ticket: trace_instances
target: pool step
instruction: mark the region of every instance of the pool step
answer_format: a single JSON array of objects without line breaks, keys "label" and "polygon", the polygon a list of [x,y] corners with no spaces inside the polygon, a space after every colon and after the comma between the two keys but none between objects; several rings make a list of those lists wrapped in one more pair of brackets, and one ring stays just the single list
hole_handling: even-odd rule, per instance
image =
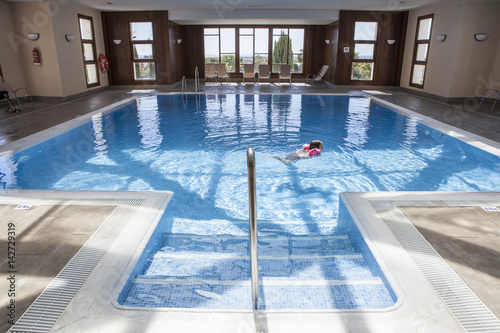
[{"label": "pool step", "polygon": [[[259,257],[268,255],[277,256],[301,255],[312,256],[321,256],[347,254],[356,253],[347,235],[322,235],[320,236],[293,236],[287,237],[283,236],[263,237],[259,237],[258,242],[258,249]],[[185,254],[201,255],[208,254],[216,256],[225,253],[230,253],[234,255],[249,255],[249,236],[215,235],[205,236],[193,234],[167,234],[163,239],[158,253]]]},{"label": "pool step", "polygon": [[[265,282],[259,284],[259,309],[274,310],[320,310],[343,309],[382,309],[392,306],[394,302],[383,283],[327,283],[319,285],[311,284],[305,285],[285,283],[277,284],[269,284]],[[127,296],[122,305],[136,307],[209,309],[220,310],[252,310],[251,291],[249,282],[232,284],[224,283],[209,283],[200,281],[193,283],[152,283],[138,280],[130,285]]]},{"label": "pool step", "polygon": [[[312,237],[310,236],[335,235],[338,233],[336,221],[313,221],[309,222],[301,221],[259,221],[257,226],[259,239],[262,237],[297,236]],[[193,234],[204,236],[219,236],[223,235],[240,236],[249,238],[249,221],[211,220],[194,220],[182,218],[176,218],[173,224],[171,235],[180,234],[180,235]]]},{"label": "pool step", "polygon": [[[342,234],[338,235],[296,236],[259,236],[259,271],[260,307],[268,309],[299,309],[382,308],[392,305],[393,301],[381,279],[370,272],[362,255],[354,249],[348,236]],[[131,286],[124,305],[135,306],[147,306],[150,301],[160,307],[168,307],[222,309],[251,309],[249,241],[247,236],[181,234],[175,233],[165,235],[159,250],[148,261],[143,273],[135,278]]]}]

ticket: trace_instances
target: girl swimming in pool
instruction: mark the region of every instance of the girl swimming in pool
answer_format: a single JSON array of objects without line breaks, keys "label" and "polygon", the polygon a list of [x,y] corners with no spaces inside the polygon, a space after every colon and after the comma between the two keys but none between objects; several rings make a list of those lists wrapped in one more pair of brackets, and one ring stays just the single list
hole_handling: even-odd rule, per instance
[{"label": "girl swimming in pool", "polygon": [[319,140],[314,140],[309,144],[304,144],[301,149],[299,149],[295,152],[284,157],[275,155],[263,155],[269,157],[273,157],[281,161],[286,164],[297,161],[297,160],[316,156],[320,156],[324,148],[323,143]]}]

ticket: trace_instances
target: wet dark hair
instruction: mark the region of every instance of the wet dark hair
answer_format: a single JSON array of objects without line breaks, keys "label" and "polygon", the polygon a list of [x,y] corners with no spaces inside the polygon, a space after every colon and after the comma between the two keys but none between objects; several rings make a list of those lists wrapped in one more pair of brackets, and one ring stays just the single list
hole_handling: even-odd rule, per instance
[{"label": "wet dark hair", "polygon": [[319,149],[321,147],[322,143],[320,140],[313,140],[310,144],[310,146],[309,144],[310,149],[318,148]]}]

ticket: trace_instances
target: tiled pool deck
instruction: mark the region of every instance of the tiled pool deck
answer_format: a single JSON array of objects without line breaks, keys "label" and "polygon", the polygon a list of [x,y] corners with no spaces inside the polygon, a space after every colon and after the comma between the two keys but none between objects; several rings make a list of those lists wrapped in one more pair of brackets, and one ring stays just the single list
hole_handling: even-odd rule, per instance
[{"label": "tiled pool deck", "polygon": [[[71,309],[79,309],[80,314],[66,312],[62,320],[55,326],[57,331],[113,331],[118,332],[153,331],[157,328],[169,328],[173,331],[192,332],[312,332],[377,332],[420,331],[418,326],[410,325],[402,318],[394,320],[387,316],[375,313],[351,313],[347,312],[327,313],[229,313],[207,312],[141,312],[110,309],[101,306],[104,299],[111,306],[107,295],[98,297],[92,304],[87,300],[74,301]],[[455,207],[417,206],[398,208],[425,235],[428,240],[496,315],[500,317],[500,309],[497,301],[500,296],[500,271],[497,264],[500,256],[497,247],[500,236],[500,213],[482,211],[480,200],[472,199],[477,205]],[[18,114],[0,114],[0,144],[9,143],[100,108],[130,97],[129,89],[112,89],[65,104],[37,103],[39,110],[26,110]],[[490,113],[491,104],[482,106],[480,111],[470,111],[465,103],[460,107],[439,103],[395,90],[383,90],[375,92],[376,97],[500,143],[499,118],[497,111]],[[329,89],[322,85],[312,88],[297,84],[291,87],[274,85],[246,86],[241,85],[206,87],[205,92],[224,93],[349,93],[352,89],[340,88]],[[427,303],[419,296],[417,302],[411,305],[413,318],[421,324],[425,323],[426,327],[440,328],[439,332],[450,331],[461,331],[460,326],[452,320],[443,319],[442,323],[436,323],[429,312],[435,311],[437,303]],[[19,278],[41,281],[28,297],[17,300],[29,304],[50,280],[48,272],[31,269]],[[108,309],[110,317],[99,321],[95,314],[91,314],[91,309]],[[69,224],[75,223],[82,212],[71,215],[76,220],[67,219]],[[426,195],[413,194],[412,200],[417,201]],[[2,279],[7,259],[2,258]],[[22,257],[36,256],[33,252],[27,251]],[[62,267],[53,267],[54,277]],[[81,246],[81,239],[72,244],[76,247]],[[7,298],[3,295],[1,299],[2,308]],[[408,274],[412,271],[402,269],[401,274]],[[43,234],[44,223],[40,223],[40,229]],[[2,228],[2,240],[7,236]],[[157,89],[163,92],[176,89]],[[122,311],[118,318],[115,311]],[[10,326],[2,325],[2,331]]]}]

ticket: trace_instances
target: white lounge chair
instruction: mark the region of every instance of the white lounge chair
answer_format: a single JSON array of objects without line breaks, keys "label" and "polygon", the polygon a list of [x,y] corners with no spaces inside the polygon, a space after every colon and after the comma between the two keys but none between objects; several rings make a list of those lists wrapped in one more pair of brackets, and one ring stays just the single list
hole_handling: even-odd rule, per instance
[{"label": "white lounge chair", "polygon": [[255,85],[255,75],[254,64],[244,64],[243,83],[245,83],[245,78],[249,79],[252,78]]},{"label": "white lounge chair", "polygon": [[221,79],[226,79],[226,82],[229,83],[229,75],[226,70],[227,70],[226,65],[225,63],[219,63],[221,64],[217,64],[217,74],[219,81],[220,84],[222,84]]},{"label": "white lounge chair", "polygon": [[207,79],[215,79],[217,84],[218,81],[218,77],[217,74],[216,65],[215,63],[206,63],[205,66],[205,85],[207,81]]},{"label": "white lounge chair", "polygon": [[323,78],[327,71],[329,67],[329,65],[323,65],[323,66],[319,72],[316,75],[312,74],[308,74],[306,78],[306,84],[307,84],[309,80],[311,85],[315,82],[320,82]]},{"label": "white lounge chair", "polygon": [[271,83],[271,79],[270,76],[271,74],[270,69],[270,65],[259,65],[259,72],[258,79],[258,83],[260,83],[260,79],[269,79],[269,83]]},{"label": "white lounge chair", "polygon": [[281,79],[285,80],[289,80],[290,85],[292,84],[291,77],[291,66],[287,64],[281,64],[280,67],[280,72],[278,80],[279,85]]}]

